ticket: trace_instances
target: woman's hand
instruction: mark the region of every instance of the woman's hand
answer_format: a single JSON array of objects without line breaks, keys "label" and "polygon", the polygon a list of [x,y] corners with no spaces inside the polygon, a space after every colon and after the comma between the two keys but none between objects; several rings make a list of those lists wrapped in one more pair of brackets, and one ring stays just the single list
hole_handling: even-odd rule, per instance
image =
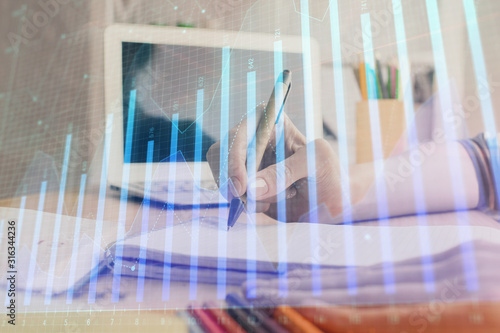
[{"label": "woman's hand", "polygon": [[[315,185],[317,205],[325,204],[331,216],[341,213],[342,205],[339,162],[337,157],[327,141],[318,139],[308,144],[305,138],[284,113],[284,125],[285,159],[276,166],[276,142],[274,129],[266,150],[259,170],[256,174],[254,183],[249,185],[246,166],[247,152],[247,141],[246,120],[231,130],[228,135],[229,151],[226,163],[221,163],[227,167],[228,177],[232,180],[236,193],[233,195],[240,196],[248,192],[255,197],[257,212],[264,212],[274,219],[278,219],[277,203],[278,199],[278,191],[277,180],[284,178],[286,193],[286,221],[298,221],[301,216],[309,212],[309,202],[310,198],[309,191],[310,185]],[[220,140],[210,148],[207,154],[207,159],[215,179],[219,181],[220,155]],[[308,158],[315,158],[315,174],[309,174],[308,165]],[[284,170],[280,175],[279,170]]]}]

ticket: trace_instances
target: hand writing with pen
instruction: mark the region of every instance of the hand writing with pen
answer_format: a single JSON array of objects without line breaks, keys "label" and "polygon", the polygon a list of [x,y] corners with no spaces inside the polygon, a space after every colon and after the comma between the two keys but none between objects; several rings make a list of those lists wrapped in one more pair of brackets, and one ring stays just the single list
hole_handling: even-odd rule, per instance
[{"label": "hand writing with pen", "polygon": [[[241,196],[248,192],[256,201],[256,211],[264,213],[273,218],[278,220],[278,180],[285,182],[286,221],[298,221],[301,216],[309,211],[309,191],[310,183],[313,182],[317,190],[317,204],[325,204],[333,217],[341,211],[342,204],[338,158],[328,142],[323,139],[318,139],[308,144],[305,137],[296,127],[284,112],[284,141],[285,159],[276,166],[276,140],[275,129],[273,129],[259,169],[255,176],[255,183],[248,184],[248,175],[246,166],[247,158],[247,121],[245,120],[238,126],[230,130],[227,142],[231,143],[226,165],[228,176],[234,184],[235,196]],[[208,150],[207,159],[215,179],[219,180],[220,158],[220,140]],[[308,152],[313,148],[316,164],[315,177],[308,177]]]}]

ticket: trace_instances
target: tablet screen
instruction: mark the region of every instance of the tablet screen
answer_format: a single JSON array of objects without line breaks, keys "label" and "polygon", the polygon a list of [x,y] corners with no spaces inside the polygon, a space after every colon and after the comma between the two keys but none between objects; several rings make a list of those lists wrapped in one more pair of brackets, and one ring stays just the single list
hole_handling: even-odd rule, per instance
[{"label": "tablet screen", "polygon": [[[249,107],[266,103],[274,86],[275,55],[274,51],[249,50],[181,45],[172,45],[122,42],[122,57],[124,158],[126,163],[159,162],[180,150],[186,161],[206,161],[206,153],[211,145],[221,138],[221,128],[233,128],[245,118]],[[297,70],[294,80],[294,90],[287,102],[287,113],[296,114],[303,117],[303,89],[295,89],[295,85],[302,85],[301,71]],[[300,68],[302,64],[302,55],[298,53],[282,53],[283,66],[289,69]],[[249,92],[256,100],[248,103]]]}]

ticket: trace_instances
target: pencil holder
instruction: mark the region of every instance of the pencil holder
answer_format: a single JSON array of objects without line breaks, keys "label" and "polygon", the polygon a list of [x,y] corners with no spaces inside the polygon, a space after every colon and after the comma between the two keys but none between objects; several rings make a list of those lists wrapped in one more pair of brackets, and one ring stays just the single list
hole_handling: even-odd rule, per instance
[{"label": "pencil holder", "polygon": [[363,163],[373,161],[373,151],[370,112],[370,106],[373,113],[378,110],[383,157],[386,158],[390,155],[398,142],[405,129],[405,123],[404,104],[402,101],[394,99],[381,99],[377,100],[365,100],[358,102],[357,107],[356,151],[356,163]]}]

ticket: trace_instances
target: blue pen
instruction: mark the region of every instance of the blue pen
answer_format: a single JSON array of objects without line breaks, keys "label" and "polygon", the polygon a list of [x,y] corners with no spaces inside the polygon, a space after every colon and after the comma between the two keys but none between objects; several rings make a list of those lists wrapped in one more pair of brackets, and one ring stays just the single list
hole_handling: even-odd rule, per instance
[{"label": "blue pen", "polygon": [[[256,157],[255,166],[260,166],[263,157],[273,129],[282,113],[291,85],[291,72],[288,70],[284,70],[278,78],[268,103],[260,116],[258,125],[257,126],[255,139],[256,141]],[[233,226],[243,211],[246,203],[246,194],[244,194],[240,197],[233,198],[230,203],[228,218],[228,229]],[[279,110],[278,115],[276,115],[275,98],[275,90],[280,87],[281,84],[284,93]],[[276,119],[276,121],[271,124],[272,128],[268,128],[267,119]]]}]

